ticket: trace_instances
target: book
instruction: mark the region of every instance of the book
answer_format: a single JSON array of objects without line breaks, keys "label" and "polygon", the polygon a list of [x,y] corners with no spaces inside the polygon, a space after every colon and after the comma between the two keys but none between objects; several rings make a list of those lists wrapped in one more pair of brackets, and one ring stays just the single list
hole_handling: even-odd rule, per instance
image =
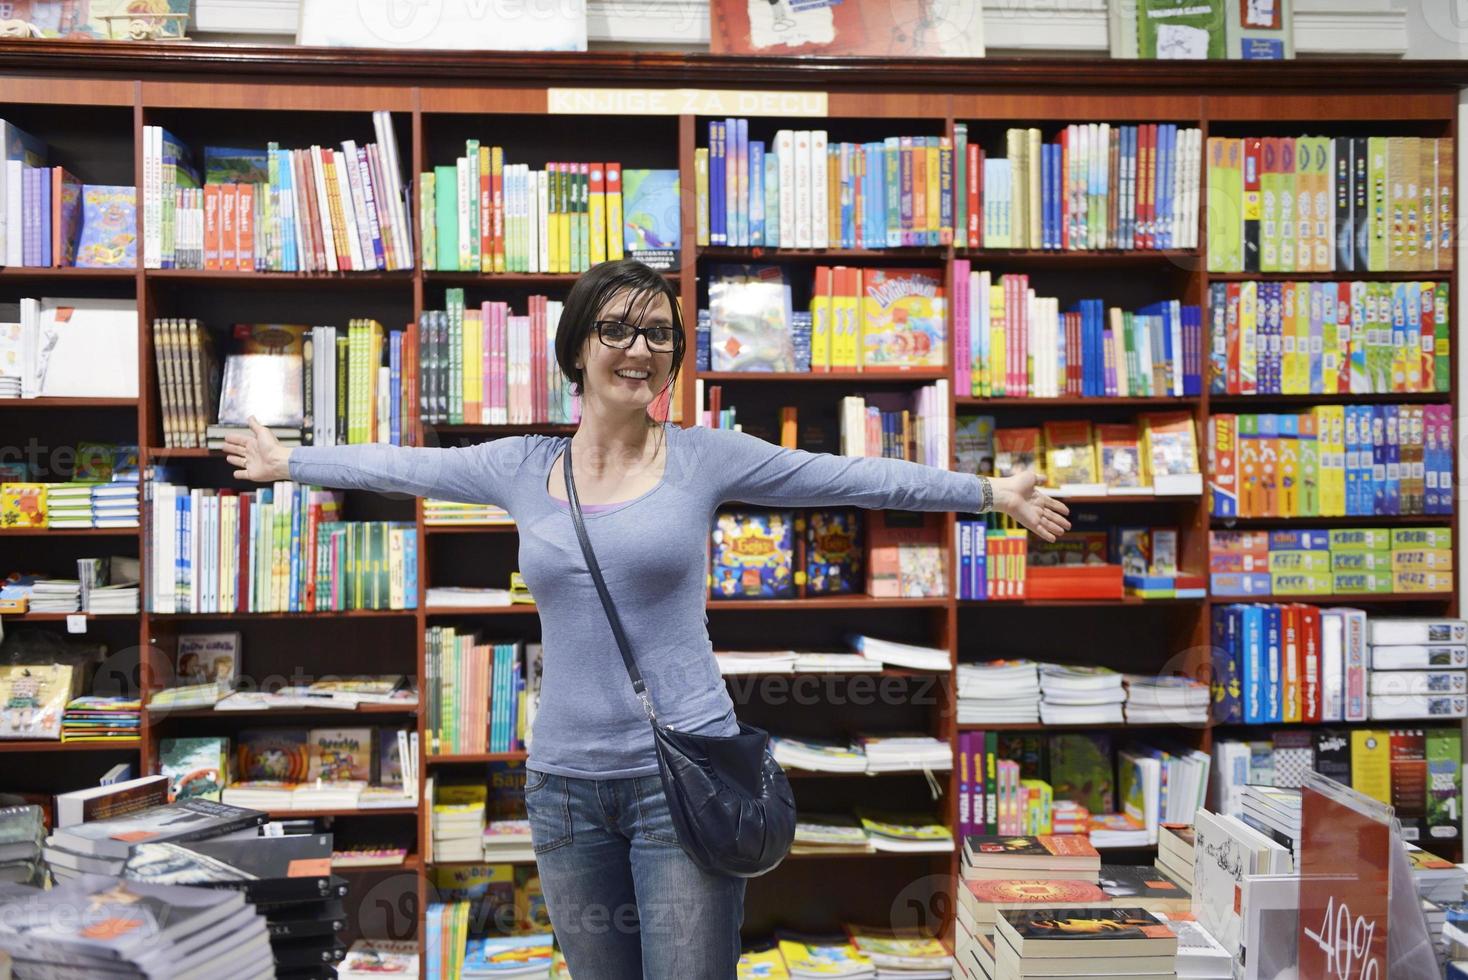
[{"label": "book", "polygon": [[241,890],[250,903],[318,901],[339,896],[331,874],[331,834],[296,834],[281,836],[237,836],[185,842],[141,843],[134,847],[122,871],[125,878],[157,884],[180,885]]},{"label": "book", "polygon": [[1100,856],[1083,835],[970,835],[963,840],[964,868],[985,868],[1015,872],[1026,870],[1066,870],[1086,873],[1100,868]]},{"label": "book", "polygon": [[53,837],[57,845],[80,855],[125,859],[137,843],[185,842],[219,835],[266,823],[268,814],[203,799],[186,799],[112,819],[94,821],[56,830]]},{"label": "book", "polygon": [[308,778],[311,762],[310,738],[307,731],[296,729],[252,729],[239,732],[236,742],[237,761],[236,765],[237,779],[244,781],[267,781],[291,784],[304,782]]},{"label": "book", "polygon": [[804,515],[806,570],[806,590],[808,594],[843,594],[861,591],[864,582],[861,529],[862,519],[854,510],[813,510]]},{"label": "book", "polygon": [[89,821],[121,816],[168,802],[169,781],[167,775],[159,774],[69,792],[56,795],[56,826],[64,827]]},{"label": "book", "polygon": [[160,771],[167,779],[167,802],[197,798],[218,801],[229,778],[229,739],[224,737],[182,737],[160,739]]},{"label": "book", "polygon": [[417,942],[376,939],[359,939],[354,941],[336,971],[337,980],[369,980],[384,976],[417,976],[419,969],[419,946]]},{"label": "book", "polygon": [[995,919],[996,938],[1001,938],[1022,958],[1105,958],[1122,956],[1173,957],[1177,951],[1177,936],[1153,914],[1140,907],[1118,907],[1107,909],[1059,908],[1045,910],[1001,909]]},{"label": "book", "polygon": [[74,265],[80,268],[135,268],[138,262],[136,208],[136,189],[130,186],[83,185],[80,190],[80,229],[76,240]]},{"label": "book", "polygon": [[309,734],[310,758],[307,779],[311,781],[338,782],[368,781],[372,774],[372,728],[344,728],[340,729],[312,729]]},{"label": "book", "polygon": [[861,365],[865,368],[917,367],[942,367],[946,362],[946,301],[941,279],[924,270],[875,268],[862,271],[861,333]]},{"label": "book", "polygon": [[201,634],[183,634],[179,635],[174,678],[181,684],[196,684],[215,683],[232,687],[238,675],[241,634],[236,632]]},{"label": "book", "polygon": [[750,511],[721,509],[716,516],[712,539],[711,576],[711,596],[717,599],[790,597],[794,595],[793,565],[794,561],[793,529],[794,515],[791,511]]},{"label": "book", "polygon": [[649,250],[677,250],[681,244],[679,174],[677,170],[656,170],[624,168],[622,172],[622,239],[628,253]]}]

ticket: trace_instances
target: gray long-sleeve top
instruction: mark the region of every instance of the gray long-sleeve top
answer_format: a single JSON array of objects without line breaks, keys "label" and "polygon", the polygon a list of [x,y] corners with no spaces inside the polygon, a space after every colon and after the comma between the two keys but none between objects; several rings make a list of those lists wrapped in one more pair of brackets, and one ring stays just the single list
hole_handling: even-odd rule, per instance
[{"label": "gray long-sleeve top", "polygon": [[[787,449],[735,431],[667,426],[665,475],[655,487],[631,501],[585,514],[588,533],[661,722],[681,731],[725,735],[737,732],[732,703],[714,658],[706,620],[707,545],[716,507],[727,501],[770,506],[842,506],[929,511],[976,511],[982,492],[976,477],[892,459],[827,455]],[[579,546],[567,507],[547,492],[549,472],[569,442],[568,438],[531,435],[503,438],[461,449],[409,448],[375,445],[295,448],[289,459],[292,480],[329,487],[402,492],[464,502],[490,503],[506,509],[519,527],[519,568],[538,604],[544,650],[542,686],[528,767],[565,776],[603,779],[650,775],[658,772],[651,729],[631,686]]]}]

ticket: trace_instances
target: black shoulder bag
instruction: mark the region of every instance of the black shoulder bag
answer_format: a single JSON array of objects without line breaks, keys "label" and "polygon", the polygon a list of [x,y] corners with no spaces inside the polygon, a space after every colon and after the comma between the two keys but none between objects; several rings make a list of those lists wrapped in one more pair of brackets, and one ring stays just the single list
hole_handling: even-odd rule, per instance
[{"label": "black shoulder bag", "polygon": [[587,535],[572,472],[571,448],[568,440],[563,454],[565,487],[578,539],[633,687],[652,725],[661,779],[681,847],[702,870],[740,877],[755,877],[771,870],[783,860],[793,841],[796,817],[793,795],[784,772],[768,750],[768,733],[741,722],[738,735],[708,736],[676,731],[659,723]]}]

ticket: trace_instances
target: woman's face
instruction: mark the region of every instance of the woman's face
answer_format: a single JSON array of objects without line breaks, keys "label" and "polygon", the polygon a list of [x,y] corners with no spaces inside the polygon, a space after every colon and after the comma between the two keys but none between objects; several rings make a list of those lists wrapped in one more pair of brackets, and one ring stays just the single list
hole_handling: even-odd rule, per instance
[{"label": "woman's face", "polygon": [[[672,352],[654,352],[649,349],[646,336],[638,335],[627,349],[613,348],[602,342],[597,330],[593,327],[582,350],[583,396],[587,403],[596,402],[613,411],[646,411],[667,383],[674,357]],[[645,301],[635,302],[626,294],[615,295],[604,304],[596,318],[598,322],[617,321],[636,327],[674,327],[671,305],[667,297],[660,293]]]}]

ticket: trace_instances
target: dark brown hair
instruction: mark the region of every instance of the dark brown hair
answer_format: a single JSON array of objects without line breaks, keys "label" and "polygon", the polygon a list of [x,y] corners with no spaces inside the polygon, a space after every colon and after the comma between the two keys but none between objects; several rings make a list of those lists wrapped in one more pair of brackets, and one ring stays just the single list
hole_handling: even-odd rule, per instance
[{"label": "dark brown hair", "polygon": [[555,351],[557,362],[563,374],[572,384],[574,394],[583,394],[583,372],[575,366],[577,359],[594,330],[594,323],[608,302],[620,295],[625,296],[625,307],[618,316],[626,322],[637,323],[657,296],[666,296],[670,305],[672,320],[678,339],[665,389],[673,384],[680,369],[686,345],[678,295],[669,282],[657,271],[636,259],[624,259],[600,263],[581,275],[569,291],[563,307],[556,334]]}]

